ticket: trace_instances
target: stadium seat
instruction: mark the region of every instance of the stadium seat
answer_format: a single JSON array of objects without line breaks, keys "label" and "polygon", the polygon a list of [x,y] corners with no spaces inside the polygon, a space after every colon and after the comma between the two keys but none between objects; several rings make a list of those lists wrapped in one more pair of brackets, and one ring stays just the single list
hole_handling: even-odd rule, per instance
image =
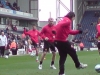
[{"label": "stadium seat", "polygon": [[5,0],[1,0],[1,2],[6,9],[11,9],[8,5],[7,7]]},{"label": "stadium seat", "polygon": [[[85,12],[82,19],[80,23],[82,26],[83,27],[81,27],[84,32],[87,28],[88,30],[88,36],[87,34],[86,38],[84,38],[81,40],[84,44],[86,48],[94,47],[92,46],[92,42],[89,42],[88,38],[91,36],[91,37],[95,35],[92,34],[96,34],[96,24],[92,25],[90,24],[93,22],[97,22],[98,19],[99,18],[94,16],[95,12],[99,12],[97,11],[85,11]],[[84,36],[84,34],[80,35],[76,35],[75,39],[79,39],[81,37],[79,36]]]}]

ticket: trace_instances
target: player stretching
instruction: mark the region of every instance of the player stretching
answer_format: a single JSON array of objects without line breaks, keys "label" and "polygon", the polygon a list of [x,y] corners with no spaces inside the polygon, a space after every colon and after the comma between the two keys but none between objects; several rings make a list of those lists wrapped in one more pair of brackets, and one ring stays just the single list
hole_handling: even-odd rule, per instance
[{"label": "player stretching", "polygon": [[34,25],[32,30],[30,30],[27,32],[24,31],[25,35],[29,35],[30,39],[31,37],[32,44],[36,50],[36,61],[38,62],[39,57],[38,54],[38,50],[37,46],[39,35],[39,31],[37,30],[35,25]]},{"label": "player stretching", "polygon": [[55,43],[58,49],[60,58],[59,61],[59,75],[65,75],[64,72],[64,66],[67,56],[67,54],[69,54],[73,60],[75,64],[76,68],[78,68],[78,69],[87,67],[87,64],[84,64],[80,63],[77,55],[75,49],[71,47],[71,43],[67,40],[69,39],[67,39],[69,34],[73,35],[80,34],[83,32],[79,30],[71,30],[71,23],[74,19],[75,18],[75,14],[72,12],[70,12],[59,22],[58,23],[56,26],[56,32]]},{"label": "player stretching", "polygon": [[48,19],[49,24],[48,24],[42,28],[41,33],[40,33],[44,41],[44,45],[42,57],[41,57],[39,66],[37,67],[40,69],[42,69],[42,65],[44,58],[49,50],[49,47],[51,49],[53,57],[52,55],[52,58],[51,65],[49,66],[53,69],[57,69],[56,68],[54,65],[55,58],[56,54],[56,52],[54,44],[54,40],[55,36],[52,31],[54,30],[54,26],[53,21],[55,21],[51,18]]},{"label": "player stretching", "polygon": [[100,18],[98,19],[97,30],[97,36],[96,37],[98,41],[98,44],[97,45],[99,54],[100,56]]}]

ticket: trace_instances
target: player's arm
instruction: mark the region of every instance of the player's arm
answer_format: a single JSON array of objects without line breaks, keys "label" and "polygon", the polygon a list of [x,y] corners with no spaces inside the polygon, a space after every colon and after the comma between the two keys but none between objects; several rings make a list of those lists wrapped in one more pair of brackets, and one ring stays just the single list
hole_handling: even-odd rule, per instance
[{"label": "player's arm", "polygon": [[38,30],[38,37],[40,41],[42,37],[41,36],[40,32]]},{"label": "player's arm", "polygon": [[24,27],[24,33],[27,32],[27,31]]},{"label": "player's arm", "polygon": [[97,31],[100,36],[100,25],[97,25]]},{"label": "player's arm", "polygon": [[44,39],[46,37],[45,34],[45,28],[43,28],[40,33],[39,32],[40,37]]},{"label": "player's arm", "polygon": [[25,36],[26,35],[29,35],[30,33],[30,31],[26,31],[28,32],[24,31]]},{"label": "player's arm", "polygon": [[70,33],[71,35],[75,35],[79,33],[79,30],[70,30]]},{"label": "player's arm", "polygon": [[[66,27],[70,27],[71,22],[67,20],[68,21],[61,21],[61,23],[60,24],[65,27],[68,26]],[[70,28],[70,33],[71,35],[75,35],[79,33],[79,30],[71,30]]]}]

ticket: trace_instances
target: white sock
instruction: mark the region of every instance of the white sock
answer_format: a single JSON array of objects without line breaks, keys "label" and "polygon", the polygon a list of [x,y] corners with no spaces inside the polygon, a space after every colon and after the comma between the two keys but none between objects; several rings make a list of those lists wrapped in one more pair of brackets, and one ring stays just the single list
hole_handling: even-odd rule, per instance
[{"label": "white sock", "polygon": [[39,58],[39,56],[36,56],[36,60],[40,59]]}]

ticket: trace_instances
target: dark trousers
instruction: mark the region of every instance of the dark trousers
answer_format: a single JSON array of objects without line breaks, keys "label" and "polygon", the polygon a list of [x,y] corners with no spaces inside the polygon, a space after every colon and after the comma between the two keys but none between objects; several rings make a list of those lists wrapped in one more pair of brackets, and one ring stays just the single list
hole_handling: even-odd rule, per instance
[{"label": "dark trousers", "polygon": [[67,54],[69,54],[73,60],[75,64],[76,68],[80,66],[80,63],[77,56],[75,49],[71,47],[71,46],[70,42],[66,41],[68,42],[55,41],[55,44],[59,52],[60,59],[59,60],[59,71],[60,69],[59,74],[64,74],[64,66],[67,56]]},{"label": "dark trousers", "polygon": [[83,47],[80,47],[80,50],[83,51]]},{"label": "dark trousers", "polygon": [[5,46],[0,46],[0,55],[3,56],[4,56],[5,48]]},{"label": "dark trousers", "polygon": [[17,49],[11,49],[12,53],[12,55],[17,55]]}]

